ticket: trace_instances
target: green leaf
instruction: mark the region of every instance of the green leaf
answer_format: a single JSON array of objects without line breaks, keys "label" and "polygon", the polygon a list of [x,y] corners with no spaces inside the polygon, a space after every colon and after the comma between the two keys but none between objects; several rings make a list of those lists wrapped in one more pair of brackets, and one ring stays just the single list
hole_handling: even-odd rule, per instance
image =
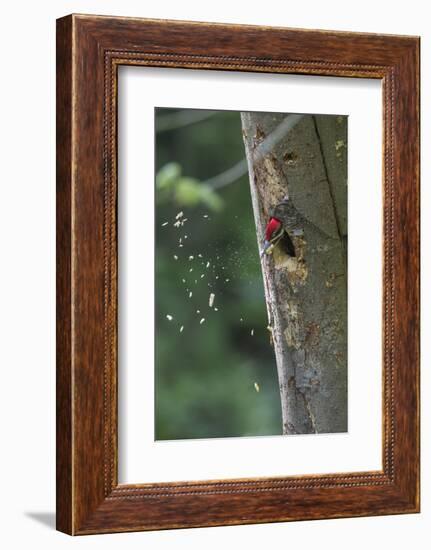
[{"label": "green leaf", "polygon": [[187,177],[182,177],[178,179],[175,188],[175,198],[178,204],[182,206],[193,206],[197,205],[200,201],[200,186],[199,181],[193,178]]},{"label": "green leaf", "polygon": [[195,206],[201,203],[205,205],[213,211],[219,211],[223,206],[223,201],[215,191],[209,186],[201,183],[196,179],[188,177],[182,177],[176,182],[175,197],[177,203],[181,206]]},{"label": "green leaf", "polygon": [[181,175],[182,173],[182,168],[178,163],[172,162],[163,166],[156,175],[156,183],[159,193],[157,196],[158,201],[164,202],[167,200],[174,198],[176,202],[179,206],[188,206],[192,207],[197,205],[202,204],[214,211],[222,210],[223,202],[219,195],[209,186],[200,182],[198,179]]},{"label": "green leaf", "polygon": [[165,189],[172,188],[175,183],[181,175],[182,170],[180,164],[172,162],[163,166],[159,171],[156,176],[156,184],[159,189]]}]

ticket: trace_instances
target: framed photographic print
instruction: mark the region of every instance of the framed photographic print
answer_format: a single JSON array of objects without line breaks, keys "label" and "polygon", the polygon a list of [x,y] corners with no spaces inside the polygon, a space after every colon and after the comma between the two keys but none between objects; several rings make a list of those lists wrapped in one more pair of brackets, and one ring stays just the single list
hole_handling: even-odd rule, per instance
[{"label": "framed photographic print", "polygon": [[419,39],[414,37],[77,15],[70,15],[57,21],[57,529],[70,534],[81,534],[419,512]]}]

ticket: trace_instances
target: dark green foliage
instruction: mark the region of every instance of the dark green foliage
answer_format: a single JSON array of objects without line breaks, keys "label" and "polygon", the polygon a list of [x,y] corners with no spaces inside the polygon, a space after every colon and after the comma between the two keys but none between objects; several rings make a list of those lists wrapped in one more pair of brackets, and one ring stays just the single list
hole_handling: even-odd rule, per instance
[{"label": "dark green foliage", "polygon": [[[156,439],[198,438],[281,434],[280,402],[274,353],[270,344],[258,249],[247,175],[217,190],[204,182],[233,166],[245,157],[239,112],[216,112],[201,121],[174,129],[158,132],[156,136],[157,151],[156,158],[157,181],[156,210]],[[156,119],[166,121],[166,116],[179,112],[171,109],[158,109]],[[176,217],[181,211],[180,221],[186,219],[183,225],[175,227]],[[208,306],[211,292],[215,295],[213,307]]]}]

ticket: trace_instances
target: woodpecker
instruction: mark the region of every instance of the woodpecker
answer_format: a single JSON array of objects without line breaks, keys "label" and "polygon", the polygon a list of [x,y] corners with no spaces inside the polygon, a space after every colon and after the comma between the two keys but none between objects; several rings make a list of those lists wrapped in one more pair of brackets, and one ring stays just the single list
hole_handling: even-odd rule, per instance
[{"label": "woodpecker", "polygon": [[266,254],[271,254],[274,247],[279,243],[282,247],[283,251],[290,256],[295,257],[295,251],[293,243],[288,233],[284,227],[282,220],[274,215],[271,215],[265,229],[265,237],[261,254],[261,258]]}]

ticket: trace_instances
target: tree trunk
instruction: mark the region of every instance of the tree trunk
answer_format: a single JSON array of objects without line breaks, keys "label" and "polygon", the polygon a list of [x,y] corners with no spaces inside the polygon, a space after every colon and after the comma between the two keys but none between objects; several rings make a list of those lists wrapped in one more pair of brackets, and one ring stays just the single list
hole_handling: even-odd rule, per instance
[{"label": "tree trunk", "polygon": [[326,115],[301,117],[274,113],[241,113],[242,123],[259,249],[264,239],[264,229],[273,208],[278,205],[277,217],[281,218],[295,248],[295,257],[288,256],[278,244],[270,255],[265,255],[261,258],[271,338],[275,352],[280,391],[284,434],[345,432],[347,426],[347,118]]}]

